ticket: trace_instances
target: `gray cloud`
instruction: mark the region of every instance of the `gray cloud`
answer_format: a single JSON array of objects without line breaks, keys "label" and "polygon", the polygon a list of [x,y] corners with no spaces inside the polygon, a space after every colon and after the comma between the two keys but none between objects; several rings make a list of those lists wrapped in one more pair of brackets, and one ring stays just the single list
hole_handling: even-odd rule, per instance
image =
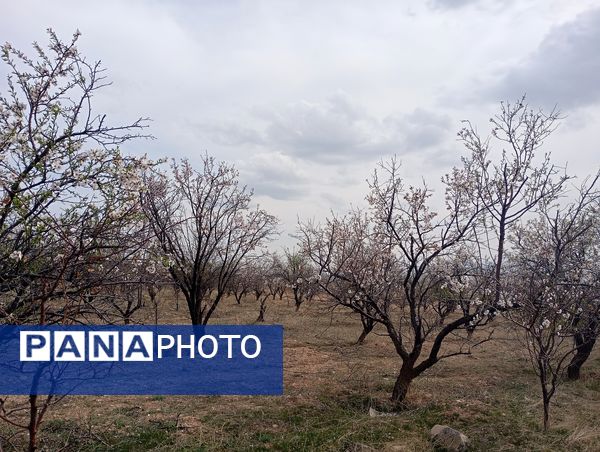
[{"label": "gray cloud", "polygon": [[324,103],[316,104],[300,103],[276,115],[268,127],[266,142],[288,154],[301,158],[326,163],[336,163],[347,159],[369,161],[391,154],[403,154],[413,152],[427,152],[444,140],[447,136],[451,123],[448,117],[418,108],[411,113],[390,115],[381,120],[369,114],[367,110],[353,104],[346,98],[337,96]]},{"label": "gray cloud", "polygon": [[[598,14],[592,10],[600,0],[436,0],[397,2],[385,0],[374,6],[360,1],[319,2],[262,0],[258,2],[121,1],[31,0],[27,2],[4,2],[0,21],[1,37],[32,55],[31,41],[47,42],[46,27],[51,26],[66,40],[77,27],[84,33],[78,46],[89,60],[103,59],[111,85],[93,98],[97,113],[106,113],[112,124],[127,123],[142,115],[153,118],[150,131],[158,139],[124,144],[123,152],[148,153],[152,158],[189,156],[193,163],[205,152],[237,165],[244,181],[255,188],[260,200],[293,229],[296,216],[326,215],[330,207],[359,202],[364,198],[364,181],[376,161],[396,153],[403,162],[406,177],[425,178],[433,185],[463,150],[454,140],[459,118],[484,125],[500,99],[514,99],[526,91],[532,104],[559,102],[574,127],[561,127],[549,145],[557,161],[571,160],[569,169],[584,175],[597,160],[598,87],[592,79],[598,72]],[[581,105],[589,106],[572,112],[566,108]]]},{"label": "gray cloud", "polygon": [[389,130],[393,131],[394,141],[398,143],[402,149],[410,152],[428,149],[438,145],[447,138],[452,126],[452,122],[448,116],[429,111],[421,108],[417,108],[412,112],[408,114],[396,115],[390,116],[384,119],[383,123]]},{"label": "gray cloud", "polygon": [[462,7],[476,2],[478,0],[429,0],[428,5],[435,9],[458,9]]},{"label": "gray cloud", "polygon": [[512,99],[526,92],[530,101],[549,109],[557,103],[562,110],[586,106],[596,103],[600,100],[600,84],[598,80],[600,69],[600,8],[582,13],[572,21],[552,29],[542,42],[536,51],[517,65],[509,69],[502,77],[499,83],[491,89],[491,94],[497,98]]},{"label": "gray cloud", "polygon": [[247,182],[254,190],[256,196],[267,196],[277,200],[287,200],[298,199],[306,195],[308,191],[308,179],[302,171],[294,161],[288,157],[277,153],[266,153],[254,155],[250,160],[244,162],[240,162],[240,169],[242,180]]},{"label": "gray cloud", "polygon": [[220,123],[205,123],[195,125],[198,131],[209,139],[215,144],[227,146],[236,146],[251,143],[258,145],[263,144],[263,140],[259,132],[253,129],[231,122],[222,122]]},{"label": "gray cloud", "polygon": [[253,129],[241,127],[232,122],[225,124],[203,124],[197,127],[205,137],[220,145],[235,146],[246,145],[254,147],[258,146],[269,152],[276,151],[299,160],[327,164],[350,163],[354,161],[372,161],[391,154],[400,155],[415,152],[433,152],[433,148],[441,143],[450,136],[451,122],[448,116],[420,108],[408,113],[389,115],[380,120],[343,94],[337,94],[321,102],[314,103],[305,101],[292,104],[283,108],[255,111],[255,119],[262,124]]},{"label": "gray cloud", "polygon": [[345,156],[366,157],[373,139],[368,129],[370,120],[363,111],[357,113],[356,108],[350,108],[349,102],[339,102],[334,98],[322,103],[316,103],[301,102],[274,113],[266,129],[266,140],[272,146],[288,154],[297,156],[309,160],[328,162],[337,161]]}]

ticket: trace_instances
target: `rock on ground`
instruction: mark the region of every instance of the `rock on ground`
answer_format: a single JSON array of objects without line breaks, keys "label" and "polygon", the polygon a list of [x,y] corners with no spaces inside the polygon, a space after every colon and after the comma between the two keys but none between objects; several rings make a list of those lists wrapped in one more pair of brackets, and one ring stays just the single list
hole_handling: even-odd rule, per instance
[{"label": "rock on ground", "polygon": [[451,452],[462,452],[467,450],[469,443],[468,437],[460,432],[450,427],[443,425],[435,425],[431,430],[430,434],[432,443],[433,443],[434,447]]}]

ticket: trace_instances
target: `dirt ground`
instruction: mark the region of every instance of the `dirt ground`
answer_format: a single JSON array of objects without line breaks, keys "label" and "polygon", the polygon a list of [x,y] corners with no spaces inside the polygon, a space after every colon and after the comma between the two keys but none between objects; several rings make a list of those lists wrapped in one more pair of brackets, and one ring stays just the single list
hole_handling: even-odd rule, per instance
[{"label": "dirt ground", "polygon": [[[391,391],[400,362],[383,330],[375,330],[360,347],[354,344],[360,332],[360,320],[355,314],[339,309],[332,312],[325,304],[315,301],[295,313],[292,301],[286,299],[270,301],[266,316],[267,322],[284,325],[284,395],[280,397],[120,396],[69,396],[49,411],[41,433],[40,446],[42,450],[84,451],[175,450],[200,451],[245,450],[432,451],[427,435],[434,424],[445,424],[464,432],[471,439],[471,450],[492,451],[554,451],[563,450],[600,451],[600,354],[597,349],[585,367],[580,382],[566,382],[559,387],[551,413],[551,430],[544,434],[541,429],[541,400],[537,380],[519,339],[513,335],[501,319],[494,322],[494,340],[484,344],[470,356],[458,356],[439,363],[414,383],[409,394],[407,408],[396,416],[368,417],[369,407],[384,407]],[[250,324],[257,318],[258,306],[251,296],[238,305],[231,298],[222,302],[211,324]],[[167,324],[188,324],[188,317],[184,299],[176,311],[173,293],[166,291],[160,293],[159,320]],[[3,448],[20,450],[25,443],[23,435],[14,435]],[[155,317],[149,305],[138,319],[150,322]],[[0,436],[11,436],[15,431],[2,422]]]}]

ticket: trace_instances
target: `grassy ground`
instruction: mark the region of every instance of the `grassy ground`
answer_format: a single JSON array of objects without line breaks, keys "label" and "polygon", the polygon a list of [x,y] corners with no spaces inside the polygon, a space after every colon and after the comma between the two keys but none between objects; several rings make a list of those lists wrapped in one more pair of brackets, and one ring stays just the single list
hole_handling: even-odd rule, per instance
[{"label": "grassy ground", "polygon": [[[581,381],[561,385],[552,410],[552,430],[545,434],[540,429],[541,406],[536,377],[518,341],[499,320],[495,326],[495,340],[482,345],[473,356],[459,356],[440,363],[416,381],[410,392],[407,409],[395,417],[368,417],[369,406],[382,406],[389,396],[400,363],[388,339],[379,331],[369,336],[363,346],[353,345],[360,332],[360,321],[355,315],[341,310],[331,313],[318,303],[302,307],[299,313],[285,300],[270,302],[266,320],[285,326],[285,392],[283,397],[177,397],[173,396],[119,397],[80,396],[67,398],[49,412],[41,433],[40,447],[47,450],[88,451],[186,450],[191,451],[251,450],[364,450],[429,451],[428,432],[435,423],[444,423],[460,430],[471,438],[473,451],[552,451],[563,450],[600,451],[600,357],[597,351],[584,369]],[[257,316],[258,307],[251,297],[240,305],[231,300],[224,301],[213,323],[252,323]],[[187,323],[185,305],[176,312],[171,294],[162,294],[160,317],[164,323]],[[23,446],[25,438],[17,436],[11,440],[18,450]],[[10,433],[9,426],[1,423],[0,434]],[[152,312],[143,314],[153,319]]]}]

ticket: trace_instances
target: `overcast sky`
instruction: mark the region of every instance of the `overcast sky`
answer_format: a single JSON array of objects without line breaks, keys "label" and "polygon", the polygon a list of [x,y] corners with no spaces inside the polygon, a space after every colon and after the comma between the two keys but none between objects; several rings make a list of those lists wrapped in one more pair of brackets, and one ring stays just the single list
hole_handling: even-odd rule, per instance
[{"label": "overcast sky", "polygon": [[531,105],[548,109],[557,104],[565,118],[546,146],[558,164],[568,163],[568,171],[582,177],[600,166],[600,0],[496,0],[360,1],[93,1],[3,1],[0,19],[0,39],[30,52],[32,41],[47,42],[45,29],[51,27],[66,41],[77,28],[82,32],[79,48],[89,59],[102,60],[113,85],[97,95],[95,106],[117,122],[149,115],[155,141],[127,145],[130,152],[173,157],[187,156],[194,162],[205,152],[236,164],[244,182],[255,188],[258,202],[282,220],[283,243],[292,243],[287,234],[294,231],[297,216],[320,219],[331,209],[339,211],[362,203],[366,190],[365,179],[378,161],[395,154],[401,159],[407,180],[417,183],[421,176],[437,187],[441,175],[458,162],[463,150],[455,138],[462,119],[469,119],[487,134],[489,117],[497,111],[500,100],[515,100],[525,92]]}]

